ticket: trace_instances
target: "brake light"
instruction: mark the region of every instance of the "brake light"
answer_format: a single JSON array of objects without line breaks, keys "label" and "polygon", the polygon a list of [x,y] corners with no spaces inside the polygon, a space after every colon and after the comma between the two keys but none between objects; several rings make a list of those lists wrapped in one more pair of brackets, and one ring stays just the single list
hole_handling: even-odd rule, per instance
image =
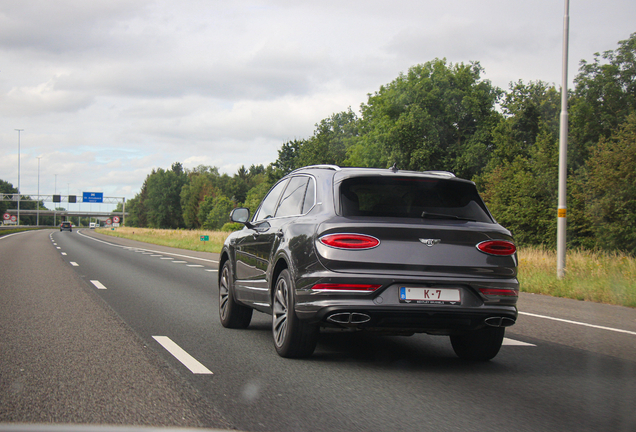
[{"label": "brake light", "polygon": [[482,288],[479,288],[480,292],[485,295],[488,296],[505,296],[518,297],[519,294],[517,290],[507,289]]},{"label": "brake light", "polygon": [[323,284],[317,284],[312,287],[313,290],[343,291],[353,291],[372,292],[376,290],[381,287],[381,285],[369,284],[353,284],[331,283],[325,283]]},{"label": "brake light", "polygon": [[508,256],[512,255],[516,252],[516,248],[515,244],[509,241],[501,240],[490,240],[479,243],[480,244],[476,245],[477,249],[484,253],[492,255],[501,256]]},{"label": "brake light", "polygon": [[340,233],[338,234],[329,234],[320,238],[320,242],[330,247],[342,249],[354,249],[358,250],[376,248],[381,242],[376,238],[371,236],[358,234],[344,234]]}]

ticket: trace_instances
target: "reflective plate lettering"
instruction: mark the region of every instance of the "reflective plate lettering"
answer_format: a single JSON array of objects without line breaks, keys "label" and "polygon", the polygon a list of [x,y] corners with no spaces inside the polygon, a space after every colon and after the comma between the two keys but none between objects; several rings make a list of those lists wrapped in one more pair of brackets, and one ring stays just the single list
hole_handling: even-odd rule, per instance
[{"label": "reflective plate lettering", "polygon": [[399,298],[400,302],[405,303],[430,304],[442,304],[457,305],[461,304],[461,293],[459,289],[436,288],[399,287]]}]

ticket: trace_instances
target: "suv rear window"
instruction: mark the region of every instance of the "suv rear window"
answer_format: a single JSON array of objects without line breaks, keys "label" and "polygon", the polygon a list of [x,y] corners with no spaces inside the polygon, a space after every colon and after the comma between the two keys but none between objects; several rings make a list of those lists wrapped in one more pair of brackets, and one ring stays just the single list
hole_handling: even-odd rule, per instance
[{"label": "suv rear window", "polygon": [[355,177],[344,180],[340,186],[340,199],[341,215],[348,217],[354,216],[383,217],[474,220],[479,222],[494,223],[474,185],[470,183],[450,180],[409,177],[376,177]]}]

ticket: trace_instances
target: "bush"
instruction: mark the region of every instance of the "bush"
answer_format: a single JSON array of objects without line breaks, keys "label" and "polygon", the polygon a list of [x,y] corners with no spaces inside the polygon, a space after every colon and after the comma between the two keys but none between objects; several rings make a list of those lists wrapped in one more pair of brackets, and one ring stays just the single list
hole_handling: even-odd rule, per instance
[{"label": "bush", "polygon": [[244,226],[242,223],[228,222],[230,223],[226,223],[221,227],[221,231],[226,232],[230,232],[237,231],[241,230]]}]

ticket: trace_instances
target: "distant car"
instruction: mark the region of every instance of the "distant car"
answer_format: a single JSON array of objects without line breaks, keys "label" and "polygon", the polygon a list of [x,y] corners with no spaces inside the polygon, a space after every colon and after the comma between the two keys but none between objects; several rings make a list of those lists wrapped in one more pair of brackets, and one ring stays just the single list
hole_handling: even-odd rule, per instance
[{"label": "distant car", "polygon": [[89,225],[89,229],[95,229],[96,225],[96,223],[92,222],[90,222]]},{"label": "distant car", "polygon": [[510,232],[495,222],[476,190],[475,184],[446,172],[413,172],[390,169],[341,168],[336,166],[310,166],[290,173],[271,188],[252,217],[246,208],[233,209],[230,219],[245,224],[243,230],[232,233],[224,243],[219,264],[219,312],[222,325],[229,328],[247,328],[254,309],[271,314],[274,346],[282,357],[305,357],[312,354],[316,346],[320,328],[408,335],[418,333],[449,336],[455,353],[463,359],[488,361],[499,352],[507,326],[513,325],[517,318],[518,281],[516,247]]},{"label": "distant car", "polygon": [[62,222],[60,226],[60,231],[64,231],[67,230],[72,232],[72,224],[69,222]]}]

